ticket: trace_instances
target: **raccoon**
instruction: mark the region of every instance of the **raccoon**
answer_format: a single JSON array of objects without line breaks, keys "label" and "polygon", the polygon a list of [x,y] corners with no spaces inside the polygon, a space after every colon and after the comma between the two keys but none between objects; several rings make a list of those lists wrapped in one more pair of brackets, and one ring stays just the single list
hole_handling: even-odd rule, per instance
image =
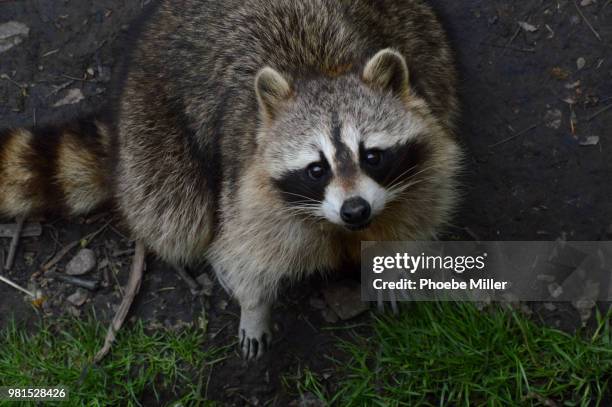
[{"label": "raccoon", "polygon": [[272,336],[270,322],[272,306],[282,281],[300,279],[314,272],[338,269],[343,262],[359,262],[360,241],[430,239],[448,221],[457,200],[457,178],[463,155],[454,131],[458,112],[455,64],[444,30],[430,7],[420,0],[164,0],[157,5],[134,45],[113,116],[108,122],[93,118],[62,126],[4,131],[0,135],[0,213],[9,216],[26,215],[55,207],[74,215],[87,212],[108,201],[113,201],[135,238],[172,265],[187,266],[206,260],[212,265],[221,284],[240,303],[239,344],[245,359],[255,359],[267,352]]}]

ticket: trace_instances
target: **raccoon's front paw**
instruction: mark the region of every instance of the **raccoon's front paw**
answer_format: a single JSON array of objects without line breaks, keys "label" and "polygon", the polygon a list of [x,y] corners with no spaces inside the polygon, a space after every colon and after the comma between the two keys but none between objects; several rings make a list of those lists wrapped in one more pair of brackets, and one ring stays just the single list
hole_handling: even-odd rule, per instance
[{"label": "raccoon's front paw", "polygon": [[245,360],[251,360],[258,359],[266,353],[271,343],[271,334],[269,329],[253,329],[241,328],[239,338],[242,355]]},{"label": "raccoon's front paw", "polygon": [[271,343],[270,316],[270,309],[268,305],[257,305],[259,306],[248,308],[242,308],[241,315],[239,333],[239,345],[244,359],[248,360],[259,359],[268,349]]}]

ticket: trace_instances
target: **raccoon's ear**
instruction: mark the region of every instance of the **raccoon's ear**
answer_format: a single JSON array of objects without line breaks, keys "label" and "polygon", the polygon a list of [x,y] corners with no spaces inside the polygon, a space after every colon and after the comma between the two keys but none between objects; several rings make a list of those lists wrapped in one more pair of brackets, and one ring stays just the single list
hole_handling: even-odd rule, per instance
[{"label": "raccoon's ear", "polygon": [[277,71],[269,67],[265,67],[258,72],[255,81],[255,87],[261,113],[266,120],[273,120],[276,116],[283,102],[290,98],[292,94],[292,90],[288,81]]},{"label": "raccoon's ear", "polygon": [[409,72],[406,61],[400,53],[390,48],[387,48],[380,51],[369,60],[364,69],[362,77],[365,83],[371,86],[384,91],[390,91],[402,97],[407,96],[409,92]]}]

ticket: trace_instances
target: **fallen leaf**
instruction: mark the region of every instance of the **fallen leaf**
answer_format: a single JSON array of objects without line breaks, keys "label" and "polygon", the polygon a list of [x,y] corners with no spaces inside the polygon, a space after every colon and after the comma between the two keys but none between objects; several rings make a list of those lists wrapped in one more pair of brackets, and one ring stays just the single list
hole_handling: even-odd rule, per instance
[{"label": "fallen leaf", "polygon": [[53,107],[58,107],[71,104],[76,104],[83,100],[84,96],[81,90],[77,88],[74,88],[69,90],[65,97],[54,104]]},{"label": "fallen leaf", "polygon": [[29,36],[29,27],[22,23],[14,21],[10,21],[5,23],[0,24],[0,53],[7,51],[17,45],[21,43],[25,37]]},{"label": "fallen leaf", "polygon": [[533,32],[538,31],[539,28],[529,23],[520,21],[519,20],[518,24],[523,30],[529,32]]},{"label": "fallen leaf", "polygon": [[579,144],[582,146],[594,146],[599,144],[600,138],[597,136],[588,136],[580,141]]}]

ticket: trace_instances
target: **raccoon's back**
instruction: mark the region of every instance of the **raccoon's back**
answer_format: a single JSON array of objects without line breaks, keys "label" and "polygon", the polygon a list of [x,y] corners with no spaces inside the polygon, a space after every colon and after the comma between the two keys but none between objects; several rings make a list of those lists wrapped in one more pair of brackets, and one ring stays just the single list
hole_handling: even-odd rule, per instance
[{"label": "raccoon's back", "polygon": [[[421,0],[209,0],[163,1],[145,29],[134,53],[122,104],[124,117],[175,123],[183,130],[180,137],[188,138],[190,154],[207,164],[203,172],[217,171],[221,162],[231,161],[240,167],[240,161],[252,156],[255,146],[254,137],[258,119],[256,98],[253,86],[256,73],[267,65],[293,78],[307,78],[320,75],[335,76],[352,71],[357,72],[366,60],[382,48],[394,47],[406,57],[410,70],[412,86],[428,103],[441,122],[452,128],[456,114],[456,77],[453,58],[445,33],[432,10]],[[241,171],[232,164],[216,182],[233,177]],[[154,146],[168,140],[164,139],[158,142],[148,140]],[[138,137],[136,130],[125,137]]]}]

